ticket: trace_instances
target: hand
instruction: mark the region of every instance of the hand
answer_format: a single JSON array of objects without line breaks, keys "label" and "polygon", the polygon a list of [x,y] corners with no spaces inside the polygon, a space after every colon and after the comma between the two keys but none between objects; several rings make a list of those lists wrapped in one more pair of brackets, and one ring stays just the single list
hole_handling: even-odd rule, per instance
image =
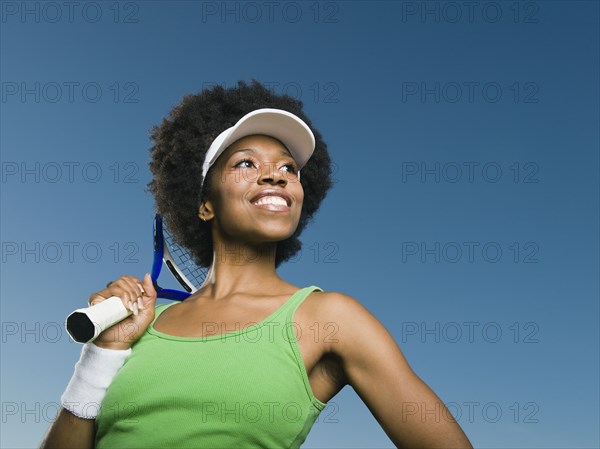
[{"label": "hand", "polygon": [[91,295],[88,302],[90,306],[97,304],[113,296],[119,297],[125,307],[133,312],[129,317],[104,330],[93,342],[97,346],[108,349],[128,349],[140,338],[154,318],[155,312],[155,305],[157,296],[150,275],[146,274],[142,281],[135,277],[125,275],[108,285],[106,289]]}]

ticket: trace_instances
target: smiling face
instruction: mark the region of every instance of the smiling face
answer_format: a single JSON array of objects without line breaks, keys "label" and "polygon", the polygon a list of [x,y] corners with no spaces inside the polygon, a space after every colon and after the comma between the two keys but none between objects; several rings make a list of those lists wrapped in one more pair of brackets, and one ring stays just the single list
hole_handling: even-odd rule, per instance
[{"label": "smiling face", "polygon": [[299,221],[304,197],[304,192],[297,175],[297,164],[285,146],[279,140],[263,135],[252,135],[240,139],[227,148],[219,157],[210,173],[211,194],[208,200],[202,203],[199,214],[203,220],[212,222],[213,237],[255,244],[281,241],[291,236],[296,229]]}]

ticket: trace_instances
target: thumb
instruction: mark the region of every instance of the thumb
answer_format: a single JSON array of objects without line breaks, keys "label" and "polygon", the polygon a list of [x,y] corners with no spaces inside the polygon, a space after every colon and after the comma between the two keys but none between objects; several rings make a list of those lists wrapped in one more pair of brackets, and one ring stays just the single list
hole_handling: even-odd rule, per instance
[{"label": "thumb", "polygon": [[142,286],[144,290],[145,294],[143,298],[144,304],[153,304],[156,302],[157,294],[152,281],[150,274],[147,272],[142,281]]}]

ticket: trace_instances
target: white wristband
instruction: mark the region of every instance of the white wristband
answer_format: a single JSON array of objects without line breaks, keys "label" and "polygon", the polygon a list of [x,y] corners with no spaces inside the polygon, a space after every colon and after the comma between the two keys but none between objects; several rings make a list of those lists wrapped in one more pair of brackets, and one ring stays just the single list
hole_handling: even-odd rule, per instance
[{"label": "white wristband", "polygon": [[126,350],[117,350],[101,348],[93,343],[85,343],[82,349],[80,358],[75,367],[74,373],[65,391],[61,397],[61,406],[76,416],[86,419],[95,419],[98,414],[107,389],[118,371],[123,365],[126,359],[133,352],[130,348]]}]

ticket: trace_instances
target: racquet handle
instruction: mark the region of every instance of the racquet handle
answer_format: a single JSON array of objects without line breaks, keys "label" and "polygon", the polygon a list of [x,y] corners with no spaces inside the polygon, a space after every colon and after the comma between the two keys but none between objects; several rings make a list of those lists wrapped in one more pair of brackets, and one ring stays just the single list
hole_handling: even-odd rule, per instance
[{"label": "racquet handle", "polygon": [[75,342],[82,343],[86,343],[91,342],[99,336],[101,332],[131,315],[133,313],[123,305],[121,299],[115,295],[91,307],[77,309],[67,317],[65,324],[68,333]]}]

